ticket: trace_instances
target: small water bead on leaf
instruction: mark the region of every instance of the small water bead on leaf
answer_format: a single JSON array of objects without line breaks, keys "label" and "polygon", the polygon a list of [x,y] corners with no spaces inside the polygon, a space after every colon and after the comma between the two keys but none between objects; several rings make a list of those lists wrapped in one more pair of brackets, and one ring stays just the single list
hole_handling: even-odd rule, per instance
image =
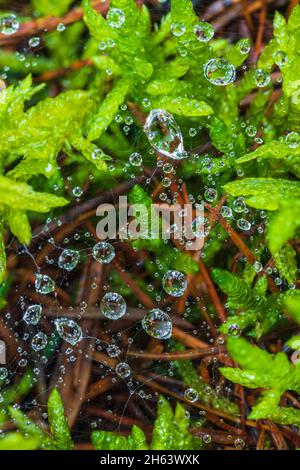
[{"label": "small water bead on leaf", "polygon": [[250,52],[251,46],[250,40],[247,38],[246,38],[239,41],[239,48],[241,53],[246,55],[247,54]]},{"label": "small water bead on leaf", "polygon": [[117,8],[110,8],[107,14],[106,20],[110,27],[118,29],[119,28],[124,24],[125,20],[125,15],[123,11],[121,9]]},{"label": "small water bead on leaf", "polygon": [[16,16],[14,15],[9,15],[2,17],[0,20],[0,30],[2,34],[9,35],[16,33],[19,30],[20,24]]},{"label": "small water bead on leaf", "polygon": [[227,218],[232,218],[233,215],[232,210],[231,208],[225,205],[221,207],[221,213],[222,217]]},{"label": "small water bead on leaf", "polygon": [[103,241],[96,244],[93,248],[92,254],[94,259],[99,262],[103,264],[107,264],[111,262],[114,259],[115,255],[115,250],[113,246],[108,242]]},{"label": "small water bead on leaf", "polygon": [[185,33],[186,29],[184,24],[183,23],[175,22],[171,24],[171,32],[174,36],[179,37],[183,35]]},{"label": "small water bead on leaf", "polygon": [[258,261],[255,261],[253,265],[253,267],[256,273],[257,273],[261,272],[263,268],[262,264]]},{"label": "small water bead on leaf", "polygon": [[205,22],[204,22],[197,24],[194,28],[194,32],[196,36],[197,39],[202,42],[207,42],[213,38],[214,34],[214,30],[213,26],[209,23]]},{"label": "small water bead on leaf", "polygon": [[34,304],[36,305],[32,305],[27,308],[23,315],[23,320],[29,325],[37,325],[40,320],[42,311],[42,306],[38,304]]},{"label": "small water bead on leaf", "polygon": [[285,65],[287,61],[287,56],[285,52],[281,51],[277,51],[274,55],[274,60],[275,64],[281,67]]},{"label": "small water bead on leaf", "polygon": [[164,275],[162,280],[162,284],[165,291],[168,294],[175,297],[180,297],[185,292],[187,285],[187,283],[185,275],[181,272],[173,270],[168,270]]},{"label": "small water bead on leaf", "polygon": [[285,137],[285,141],[289,148],[295,148],[299,147],[300,143],[300,135],[296,132],[289,132]]},{"label": "small water bead on leaf", "polygon": [[59,318],[54,321],[54,322],[56,330],[60,337],[64,340],[70,344],[74,346],[82,339],[82,332],[81,328],[76,322],[71,319],[65,318]]},{"label": "small water bead on leaf", "polygon": [[192,403],[196,402],[199,398],[198,392],[194,389],[193,388],[189,388],[185,390],[184,394],[184,398],[188,401]]},{"label": "small water bead on leaf", "polygon": [[241,328],[236,324],[233,324],[229,326],[228,332],[229,336],[233,337],[237,337],[241,336],[242,332]]},{"label": "small water bead on leaf", "polygon": [[143,330],[148,334],[154,338],[158,339],[165,340],[169,339],[172,335],[172,323],[171,319],[169,315],[163,311],[157,308],[155,308],[145,315],[141,322]]},{"label": "small water bead on leaf", "polygon": [[38,333],[34,335],[31,342],[31,346],[34,351],[36,351],[43,350],[47,345],[47,335],[41,332],[38,332]]},{"label": "small water bead on leaf", "polygon": [[211,83],[218,86],[225,86],[235,81],[236,75],[235,67],[224,59],[219,58],[215,58],[207,62],[204,66],[204,74],[206,79]]},{"label": "small water bead on leaf", "polygon": [[243,218],[237,220],[237,225],[240,230],[247,231],[251,229],[251,223],[247,220]]},{"label": "small water bead on leaf", "polygon": [[233,203],[233,210],[238,213],[242,213],[244,212],[246,208],[246,204],[245,203],[244,198],[240,197],[236,199],[235,199]]},{"label": "small water bead on leaf", "polygon": [[298,350],[296,350],[291,356],[291,362],[294,364],[299,364],[300,362],[300,351]]},{"label": "small water bead on leaf", "polygon": [[115,371],[116,373],[120,378],[125,379],[129,378],[131,374],[131,370],[129,365],[127,363],[123,362],[116,364]]},{"label": "small water bead on leaf", "polygon": [[57,26],[56,30],[59,32],[61,32],[65,31],[66,27],[64,23],[59,23]]},{"label": "small water bead on leaf", "polygon": [[50,276],[41,274],[37,274],[36,277],[35,284],[35,288],[37,292],[41,294],[46,295],[54,291],[55,289],[55,283],[53,279]]},{"label": "small water bead on leaf", "polygon": [[186,153],[184,149],[182,134],[180,128],[170,113],[160,109],[153,109],[149,114],[144,126],[144,130],[149,141],[153,148],[167,157],[175,159],[180,159],[186,157]]},{"label": "small water bead on leaf", "polygon": [[80,256],[78,251],[66,249],[61,253],[58,262],[58,267],[67,271],[72,271],[77,265],[79,261]]},{"label": "small water bead on leaf", "polygon": [[105,294],[101,301],[100,308],[102,314],[107,318],[111,320],[117,320],[125,315],[127,306],[125,301],[121,295],[117,293],[113,292],[108,292],[110,293]]},{"label": "small water bead on leaf", "polygon": [[254,81],[257,87],[265,87],[270,83],[271,79],[271,77],[269,73],[264,70],[260,68],[255,70],[253,75],[254,77]]},{"label": "small water bead on leaf", "polygon": [[250,125],[246,127],[246,133],[248,137],[253,137],[255,136],[257,132],[257,128],[254,126]]},{"label": "small water bead on leaf", "polygon": [[135,152],[130,155],[129,160],[130,164],[134,166],[141,166],[143,159],[142,161],[142,156],[137,152]]},{"label": "small water bead on leaf", "polygon": [[1,381],[5,380],[8,376],[8,372],[7,368],[4,367],[0,367],[0,379]]}]

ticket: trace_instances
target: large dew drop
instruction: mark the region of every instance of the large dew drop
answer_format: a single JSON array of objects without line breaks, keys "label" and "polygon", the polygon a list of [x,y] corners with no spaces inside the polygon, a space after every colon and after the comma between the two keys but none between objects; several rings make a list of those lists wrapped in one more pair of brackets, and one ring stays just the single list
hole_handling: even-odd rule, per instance
[{"label": "large dew drop", "polygon": [[207,62],[204,66],[204,74],[206,79],[211,83],[218,86],[225,86],[235,81],[236,75],[235,67],[224,59],[219,58],[215,58]]},{"label": "large dew drop", "polygon": [[93,256],[95,260],[100,262],[101,263],[106,264],[110,263],[115,256],[115,251],[113,246],[108,242],[98,242],[93,248]]},{"label": "large dew drop", "polygon": [[55,289],[55,283],[53,279],[49,276],[47,275],[37,274],[36,277],[35,284],[35,288],[38,293],[45,295],[50,293],[54,291]]},{"label": "large dew drop", "polygon": [[63,339],[70,344],[74,346],[82,339],[82,331],[79,325],[71,319],[65,318],[59,318],[54,321],[57,332],[62,339]]},{"label": "large dew drop", "polygon": [[20,26],[20,24],[16,16],[14,15],[9,15],[2,17],[0,20],[0,30],[2,34],[9,35],[13,34],[17,32]]},{"label": "large dew drop", "polygon": [[79,261],[80,256],[78,251],[66,249],[61,254],[59,258],[58,263],[59,268],[63,269],[67,271],[72,271],[77,265]]},{"label": "large dew drop", "polygon": [[119,363],[118,363],[115,369],[116,374],[121,378],[124,379],[129,378],[131,374],[131,370],[129,365],[127,363],[123,362]]},{"label": "large dew drop", "polygon": [[41,317],[42,310],[42,306],[38,304],[36,304],[28,307],[23,315],[23,320],[29,325],[37,325]]},{"label": "large dew drop", "polygon": [[176,297],[180,297],[185,292],[187,285],[187,283],[185,275],[181,272],[173,270],[168,270],[163,277],[162,284],[165,291],[170,295]]},{"label": "large dew drop", "polygon": [[33,336],[31,343],[31,346],[34,351],[39,351],[44,349],[47,345],[47,335],[41,332],[40,332]]},{"label": "large dew drop", "polygon": [[148,314],[146,314],[142,320],[142,326],[145,332],[151,336],[157,339],[165,340],[169,339],[172,335],[172,322],[168,314],[157,308],[151,310]]},{"label": "large dew drop", "polygon": [[126,312],[126,302],[120,294],[112,292],[108,292],[110,293],[105,294],[101,301],[101,313],[107,318],[111,320],[117,320],[124,316]]},{"label": "large dew drop", "polygon": [[108,23],[110,27],[115,28],[117,29],[121,27],[125,21],[125,15],[123,11],[117,8],[110,8],[110,9],[107,15],[107,23]]},{"label": "large dew drop", "polygon": [[144,130],[150,143],[158,152],[167,157],[175,159],[180,159],[186,157],[186,153],[184,149],[182,134],[180,128],[170,113],[160,109],[153,109],[149,114],[144,126]]}]

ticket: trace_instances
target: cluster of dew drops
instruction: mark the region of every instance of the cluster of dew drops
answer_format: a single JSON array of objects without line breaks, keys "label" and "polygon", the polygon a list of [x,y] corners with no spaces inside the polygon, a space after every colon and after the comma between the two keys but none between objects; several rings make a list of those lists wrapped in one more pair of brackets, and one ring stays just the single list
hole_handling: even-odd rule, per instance
[{"label": "cluster of dew drops", "polygon": [[[185,149],[181,129],[171,114],[162,109],[152,109],[150,99],[144,98],[142,105],[150,111],[143,129],[151,146],[150,154],[156,152],[165,157],[165,161],[159,160],[157,164],[163,171],[162,187],[168,188],[172,181],[170,175],[174,175],[176,168],[170,161],[190,158],[194,161],[199,157]],[[141,327],[151,337],[162,340],[168,340],[172,335],[172,320],[169,314],[157,307],[146,313],[141,321]],[[236,81],[236,68],[223,58],[212,58],[203,67],[204,77],[214,86],[225,86]],[[127,306],[123,297],[117,292],[106,292],[100,302],[100,314],[110,321],[120,320],[127,312]],[[248,232],[253,228],[248,216],[250,211],[242,197],[237,197],[230,207],[224,204],[221,209],[222,216],[227,219],[236,219],[236,225],[239,230]],[[85,337],[81,328],[73,319],[61,317],[54,320],[56,334],[73,347]],[[186,274],[176,270],[167,270],[162,276],[162,288],[169,295],[175,298],[181,297],[187,289]],[[92,255],[95,260],[106,265],[112,262],[116,254],[113,245],[107,241],[101,241],[92,248]],[[80,260],[79,250],[63,249],[58,260],[58,267],[67,273],[75,269]],[[37,272],[35,280],[35,291],[42,295],[53,293],[56,287],[55,282],[50,276]],[[37,327],[42,316],[43,307],[39,304],[31,304],[24,309],[23,321],[31,327]],[[9,35],[16,33],[21,25],[16,15],[11,14],[0,18],[0,30],[2,34]],[[214,29],[209,23],[199,22],[193,30],[199,42],[208,42],[214,37]],[[116,8],[110,8],[107,17],[108,24],[113,28],[120,28],[125,20],[124,12]],[[48,344],[49,338],[40,330],[31,338],[31,346],[34,352],[42,352]],[[127,136],[134,121],[130,114],[122,115],[128,109],[124,103],[120,108],[121,112],[114,117],[118,124],[124,123],[123,132]],[[213,177],[207,177],[211,182],[211,187],[206,186],[203,198],[199,197],[200,202],[215,203],[220,196],[214,186]],[[257,87],[266,87],[271,81],[270,73],[262,69],[257,69],[252,73]],[[192,227],[195,237],[206,237],[210,228],[205,217],[203,221],[193,220]],[[125,362],[119,362],[114,369],[119,378],[126,380],[131,376],[130,366]],[[257,129],[248,122],[241,122],[246,134],[258,144],[263,144],[262,139],[257,136]],[[134,151],[129,158],[127,168],[142,168],[143,156]],[[289,147],[294,148],[300,145],[300,136],[294,131],[285,136],[285,140]],[[173,35],[179,37],[185,34],[185,26],[180,23],[173,23],[170,30]],[[191,387],[184,391],[184,398],[192,403],[198,400],[198,392]],[[248,54],[250,49],[249,41],[243,39],[239,44],[241,54]],[[112,357],[118,357],[120,352],[118,346],[112,344],[107,347],[108,354]],[[0,381],[7,381],[10,372],[4,367],[0,367]],[[266,211],[260,211],[261,222],[258,226],[258,232],[263,234]],[[28,46],[33,49],[39,47],[40,37],[31,37]],[[275,59],[278,66],[282,66],[286,60],[285,54],[278,52]],[[208,154],[203,160],[207,170],[214,168],[214,163]],[[202,128],[192,127],[189,131],[189,137],[195,137]],[[83,192],[80,187],[73,187],[73,195],[79,199]],[[115,44],[99,43],[99,50],[103,51]],[[237,448],[243,448],[245,444],[242,439],[237,439],[235,444]],[[262,270],[261,262],[256,262],[254,267],[257,272]],[[163,201],[168,200],[168,195],[164,192],[158,196]],[[58,24],[57,31],[61,32],[65,30],[65,24]],[[208,434],[202,437],[207,444],[211,441],[211,436]],[[183,57],[187,52],[184,48],[179,51]],[[279,286],[282,281],[278,276],[275,281]],[[191,203],[197,200],[190,194]],[[239,169],[239,176],[244,176]]]}]

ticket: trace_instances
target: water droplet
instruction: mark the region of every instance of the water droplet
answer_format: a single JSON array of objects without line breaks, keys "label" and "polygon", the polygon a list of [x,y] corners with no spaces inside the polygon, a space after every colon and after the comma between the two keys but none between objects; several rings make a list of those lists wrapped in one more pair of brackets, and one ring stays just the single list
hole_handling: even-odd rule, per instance
[{"label": "water droplet", "polygon": [[79,186],[75,186],[77,187],[74,187],[72,192],[75,197],[77,198],[81,197],[81,196],[83,193],[82,187],[81,189]]},{"label": "water droplet", "polygon": [[28,43],[31,48],[34,48],[39,46],[41,42],[41,39],[38,37],[33,37],[29,39]]},{"label": "water droplet", "polygon": [[229,326],[228,332],[229,336],[235,337],[239,337],[242,333],[242,331],[240,327],[236,324],[233,324]]},{"label": "water droplet", "polygon": [[110,27],[114,28],[118,28],[117,29],[121,27],[125,21],[125,16],[124,12],[120,9],[116,8],[110,8],[110,10],[109,10],[106,18],[108,23]]},{"label": "water droplet", "polygon": [[102,314],[107,318],[113,320],[117,320],[125,315],[127,306],[125,301],[121,295],[113,292],[108,292],[110,293],[105,294],[101,301],[100,309]]},{"label": "water droplet", "polygon": [[277,51],[274,55],[274,60],[275,64],[281,67],[287,62],[287,56],[285,52],[281,51]]},{"label": "water droplet", "polygon": [[214,31],[213,27],[210,23],[204,22],[197,24],[194,29],[194,32],[198,40],[202,42],[207,42],[212,39],[214,35]]},{"label": "water droplet", "polygon": [[221,207],[221,213],[222,217],[227,218],[231,218],[233,214],[232,213],[232,209],[229,207],[225,205]]},{"label": "water droplet", "polygon": [[23,316],[23,319],[27,324],[32,325],[37,325],[41,317],[42,310],[42,306],[38,304],[34,304],[36,305],[32,305],[27,308]]},{"label": "water droplet", "polygon": [[171,32],[174,36],[179,37],[183,35],[185,33],[186,29],[184,24],[183,23],[175,22],[171,24]]},{"label": "water droplet", "polygon": [[38,332],[38,333],[34,335],[31,342],[31,346],[34,351],[38,351],[44,349],[47,345],[47,335],[41,332]]},{"label": "water droplet", "polygon": [[8,372],[7,368],[3,367],[0,367],[0,380],[5,380],[8,376]]},{"label": "water droplet", "polygon": [[67,271],[72,271],[77,265],[79,261],[80,256],[78,251],[66,249],[61,253],[58,262],[58,267]]},{"label": "water droplet", "polygon": [[241,438],[236,438],[234,442],[234,446],[239,450],[243,449],[245,446],[245,441]]},{"label": "water droplet", "polygon": [[247,231],[251,229],[251,223],[247,220],[243,218],[237,220],[237,224],[238,228],[244,231]]},{"label": "water droplet", "polygon": [[286,135],[285,140],[286,144],[291,148],[295,148],[299,147],[300,143],[300,135],[296,132],[290,132],[290,133]]},{"label": "water droplet", "polygon": [[204,195],[205,199],[209,202],[212,202],[216,200],[218,194],[216,190],[212,188],[209,188],[205,190]]},{"label": "water droplet", "polygon": [[143,328],[146,333],[153,337],[157,339],[165,340],[169,339],[172,335],[172,322],[168,314],[161,310],[157,308],[155,308],[145,315],[141,323]]},{"label": "water droplet", "polygon": [[212,59],[204,65],[204,74],[206,79],[212,84],[220,86],[224,86],[234,81],[236,77],[235,67],[224,59],[216,58],[218,59]]},{"label": "water droplet", "polygon": [[241,213],[245,211],[246,205],[244,201],[244,198],[240,197],[236,199],[235,199],[233,203],[233,208],[235,212],[240,213]]},{"label": "water droplet", "polygon": [[6,35],[10,35],[15,33],[19,30],[20,24],[16,16],[14,15],[9,15],[2,17],[0,20],[0,25],[1,33]]},{"label": "water droplet", "polygon": [[50,293],[54,291],[55,289],[55,283],[53,279],[49,276],[47,275],[37,274],[36,277],[35,284],[35,288],[38,293],[45,295]]},{"label": "water droplet", "polygon": [[181,296],[185,292],[187,285],[187,283],[185,275],[181,272],[173,270],[169,270],[164,275],[162,280],[162,284],[164,289],[168,294],[172,296],[177,297]]},{"label": "water droplet", "polygon": [[75,345],[82,339],[82,331],[79,325],[71,319],[65,318],[59,318],[54,321],[55,327],[57,331],[57,332],[61,338],[70,344],[74,346]]},{"label": "water droplet", "polygon": [[299,364],[300,362],[300,351],[298,350],[296,350],[291,356],[291,360],[293,364]]},{"label": "water droplet", "polygon": [[239,41],[239,48],[241,53],[246,55],[247,54],[250,52],[251,44],[249,39],[246,38]]},{"label": "water droplet", "polygon": [[112,344],[108,346],[106,350],[108,355],[111,357],[118,357],[121,352],[120,348],[116,345]]},{"label": "water droplet", "polygon": [[271,77],[269,73],[260,68],[261,69],[256,69],[254,72],[254,80],[257,87],[263,87],[267,86],[270,82],[271,81]]},{"label": "water droplet", "polygon": [[161,154],[174,159],[180,159],[186,157],[186,152],[184,151],[182,134],[180,128],[171,114],[160,109],[153,109],[149,114],[144,127],[144,130],[151,145]]},{"label": "water droplet", "polygon": [[56,28],[58,32],[61,32],[65,31],[66,27],[63,23],[59,23],[57,26],[57,28]]},{"label": "water droplet", "polygon": [[99,242],[93,247],[93,251],[92,253],[95,260],[101,262],[99,263],[107,264],[111,262],[115,256],[115,250],[113,246],[108,242]]},{"label": "water droplet", "polygon": [[259,261],[255,261],[253,265],[255,272],[257,273],[261,271],[262,271],[263,268],[262,265]]},{"label": "water droplet", "polygon": [[193,388],[189,388],[185,390],[184,394],[184,398],[188,401],[192,403],[196,402],[199,398],[198,392],[194,389]]},{"label": "water droplet", "polygon": [[257,128],[255,126],[249,125],[251,126],[247,126],[246,131],[247,136],[249,137],[253,137],[255,136],[257,132]]},{"label": "water droplet", "polygon": [[130,155],[129,160],[130,164],[134,166],[141,166],[143,159],[142,161],[142,156],[137,152],[135,152]]},{"label": "water droplet", "polygon": [[202,437],[203,442],[207,444],[209,444],[211,441],[212,440],[211,435],[207,434],[204,434]]},{"label": "water droplet", "polygon": [[129,365],[127,363],[123,362],[119,363],[118,363],[115,369],[116,374],[121,378],[124,379],[129,378],[131,374],[131,370]]}]

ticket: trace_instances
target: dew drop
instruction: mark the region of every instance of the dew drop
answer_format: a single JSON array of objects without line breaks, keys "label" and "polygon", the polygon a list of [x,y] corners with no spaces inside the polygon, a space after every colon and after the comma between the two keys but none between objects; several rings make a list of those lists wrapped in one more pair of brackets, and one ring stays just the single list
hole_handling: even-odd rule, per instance
[{"label": "dew drop", "polygon": [[117,320],[125,315],[127,306],[125,301],[121,295],[117,293],[113,292],[108,292],[110,293],[105,294],[101,301],[100,309],[102,314],[107,318],[111,320]]},{"label": "dew drop", "polygon": [[214,35],[214,31],[213,27],[210,23],[204,22],[197,24],[194,29],[194,33],[195,33],[197,39],[202,42],[207,42],[212,39]]},{"label": "dew drop", "polygon": [[189,388],[185,390],[184,394],[184,398],[188,401],[192,403],[196,402],[199,398],[198,392],[193,388]]},{"label": "dew drop", "polygon": [[224,59],[216,58],[218,59],[212,59],[204,65],[204,74],[206,79],[211,83],[218,86],[224,86],[233,82],[236,78],[236,74],[235,67]]},{"label": "dew drop", "polygon": [[37,325],[40,320],[42,311],[42,306],[38,304],[34,304],[36,305],[32,305],[27,308],[23,316],[23,320],[29,325]]},{"label": "dew drop", "polygon": [[36,351],[43,350],[47,345],[47,335],[41,332],[38,332],[38,333],[34,335],[31,342],[31,346],[34,351]]},{"label": "dew drop", "polygon": [[121,378],[124,379],[129,378],[131,374],[131,370],[129,365],[127,363],[123,362],[119,363],[118,363],[115,369],[116,374]]},{"label": "dew drop", "polygon": [[135,152],[130,155],[129,160],[130,164],[134,166],[141,166],[143,159],[142,161],[142,156],[137,152]]},{"label": "dew drop", "polygon": [[110,27],[118,29],[119,28],[124,24],[125,20],[125,16],[124,12],[120,9],[116,8],[110,8],[110,10],[109,10],[106,18],[108,23]]},{"label": "dew drop", "polygon": [[58,267],[67,271],[72,271],[77,265],[79,261],[80,256],[78,251],[66,249],[61,253],[58,262]]},{"label": "dew drop", "polygon": [[267,86],[270,83],[271,79],[270,74],[262,69],[260,68],[254,71],[254,80],[257,87],[263,87]]},{"label": "dew drop", "polygon": [[35,48],[39,46],[41,42],[41,39],[38,37],[33,37],[29,39],[28,43],[31,48]]},{"label": "dew drop", "polygon": [[295,148],[299,147],[300,143],[300,135],[296,132],[291,132],[285,136],[285,141],[289,148]]},{"label": "dew drop", "polygon": [[61,338],[70,344],[74,346],[82,339],[82,331],[79,325],[71,319],[65,318],[59,318],[54,321],[55,327],[57,331],[57,332]]},{"label": "dew drop", "polygon": [[237,220],[237,225],[240,230],[247,231],[251,229],[251,223],[247,220],[243,218]]},{"label": "dew drop", "polygon": [[157,339],[165,340],[169,339],[172,335],[172,322],[168,314],[161,310],[157,308],[155,308],[145,315],[141,323],[143,328],[146,333],[153,337]]},{"label": "dew drop", "polygon": [[186,153],[184,150],[182,134],[180,128],[170,113],[160,109],[153,109],[149,114],[145,123],[144,130],[152,147],[163,155],[175,159],[180,159],[185,157]]},{"label": "dew drop", "polygon": [[183,35],[185,33],[186,29],[184,24],[183,23],[175,22],[171,24],[171,32],[174,36],[179,37]]},{"label": "dew drop", "polygon": [[107,264],[111,262],[115,256],[115,250],[113,246],[108,242],[98,242],[93,248],[92,255],[93,253],[93,258],[97,261],[103,264]]},{"label": "dew drop", "polygon": [[19,30],[20,24],[16,16],[14,15],[9,15],[2,17],[0,20],[0,29],[2,34],[9,35],[16,33]]},{"label": "dew drop", "polygon": [[114,358],[119,356],[119,355],[121,352],[120,348],[117,345],[111,344],[107,347],[106,351],[109,356]]},{"label": "dew drop", "polygon": [[242,331],[240,327],[236,324],[231,324],[233,325],[230,325],[228,330],[229,336],[234,337],[239,337],[242,333]]},{"label": "dew drop", "polygon": [[187,285],[187,283],[185,275],[181,272],[173,270],[168,270],[163,277],[162,282],[163,287],[166,292],[167,293],[172,296],[177,297],[181,296],[185,292]]},{"label": "dew drop", "polygon": [[8,376],[8,372],[7,368],[3,367],[0,367],[0,380],[5,380]]},{"label": "dew drop", "polygon": [[50,293],[54,291],[55,289],[55,283],[53,279],[50,276],[41,274],[37,274],[36,277],[35,284],[35,288],[38,293],[45,295]]}]

